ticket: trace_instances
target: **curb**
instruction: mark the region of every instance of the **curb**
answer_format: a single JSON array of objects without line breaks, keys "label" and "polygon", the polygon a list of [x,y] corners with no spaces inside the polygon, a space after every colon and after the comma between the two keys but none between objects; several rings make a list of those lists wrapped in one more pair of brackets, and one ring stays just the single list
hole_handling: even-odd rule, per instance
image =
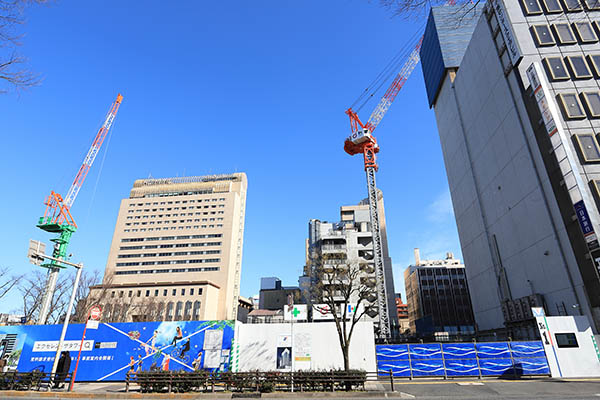
[{"label": "curb", "polygon": [[400,392],[371,391],[351,392],[340,391],[332,392],[294,392],[250,393],[220,393],[216,392],[204,393],[143,393],[105,392],[101,393],[83,392],[45,392],[23,391],[2,391],[2,397],[15,398],[21,397],[25,398],[49,398],[66,399],[70,398],[103,399],[182,399],[215,398],[229,399],[233,397],[238,398],[352,398],[389,397],[403,397],[404,393]]}]

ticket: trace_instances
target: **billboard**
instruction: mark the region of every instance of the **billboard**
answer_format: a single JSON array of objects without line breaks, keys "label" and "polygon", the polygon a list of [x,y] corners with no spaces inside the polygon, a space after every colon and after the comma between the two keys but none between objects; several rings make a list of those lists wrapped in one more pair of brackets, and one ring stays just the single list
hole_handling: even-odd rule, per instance
[{"label": "billboard", "polygon": [[[314,304],[312,307],[312,317],[313,321],[317,321],[328,320],[332,321],[334,318],[329,306],[330,305],[324,304]],[[356,304],[346,304],[346,318],[347,320],[351,319],[356,311]],[[339,310],[337,314],[340,319],[342,316],[342,310]],[[362,304],[358,307],[360,308],[359,313],[362,312]],[[341,303],[339,307],[344,306]]]},{"label": "billboard", "polygon": [[[88,329],[83,344],[77,376],[77,381],[123,381],[128,371],[149,370],[180,370],[191,371],[198,369],[213,371],[228,370],[231,345],[234,334],[234,321],[166,321],[162,322],[117,323],[99,323],[98,329]],[[51,370],[61,331],[63,325],[33,325],[31,326],[8,326],[0,327],[0,357],[8,354],[8,369],[23,372],[38,370],[47,372]],[[62,350],[69,351],[72,358],[71,371],[74,367],[83,332],[84,324],[69,324]]]}]

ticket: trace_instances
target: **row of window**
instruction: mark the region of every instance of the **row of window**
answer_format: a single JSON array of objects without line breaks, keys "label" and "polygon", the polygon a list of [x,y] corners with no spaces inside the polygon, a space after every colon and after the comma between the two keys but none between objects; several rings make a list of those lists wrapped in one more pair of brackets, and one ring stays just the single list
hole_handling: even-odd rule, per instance
[{"label": "row of window", "polygon": [[[162,224],[164,223],[166,224],[171,223],[175,224],[179,222],[179,223],[202,222],[209,222],[208,218],[197,219],[193,219],[189,218],[191,219],[173,220],[150,221],[148,222],[128,222],[124,224],[127,226],[133,226]],[[223,221],[223,218],[210,218],[210,222],[219,221]]]},{"label": "row of window", "polygon": [[170,244],[155,245],[137,246],[121,246],[118,250],[138,250],[142,249],[173,248],[192,247],[215,246],[220,246],[223,242],[206,242],[202,243],[192,243]]},{"label": "row of window", "polygon": [[[566,119],[579,119],[586,118],[586,111],[590,118],[600,118],[600,92],[595,91],[593,92],[584,92],[579,95],[576,93],[561,93],[556,96],[562,106]],[[583,104],[585,104],[585,110],[580,99],[580,95],[583,100]]]},{"label": "row of window", "polygon": [[[190,200],[175,201],[161,202],[157,202],[149,203],[151,202],[141,203],[131,203],[130,202],[129,207],[133,207],[138,206],[138,207],[154,205],[159,205],[180,204],[195,203],[195,202],[199,203],[204,201],[202,199],[198,199],[196,200],[192,199]],[[225,198],[214,198],[210,199],[205,199],[204,202],[208,202],[225,201]],[[149,210],[144,210],[147,211]]]},{"label": "row of window", "polygon": [[198,225],[186,226],[170,227],[142,228],[132,228],[134,229],[128,228],[122,231],[126,233],[133,232],[145,232],[157,231],[164,230],[162,231],[171,230],[182,230],[186,229],[190,230],[193,229],[198,230],[196,229],[217,228],[221,228],[224,226],[221,224],[214,225]]},{"label": "row of window", "polygon": [[[581,43],[593,43],[598,41],[598,37],[596,32],[590,23],[584,21],[571,24],[567,23],[558,23],[550,25],[544,24],[536,25],[532,26],[533,33],[539,46],[550,46],[557,43],[563,45],[574,44],[578,42],[578,38]],[[593,24],[597,31],[600,32],[600,26],[596,20]],[[576,38],[574,31],[578,34]]]},{"label": "row of window", "polygon": [[154,237],[136,238],[125,238],[121,239],[121,242],[137,242],[147,241],[170,240],[182,240],[193,239],[216,238],[220,238],[224,235],[220,234],[200,234],[198,235],[194,235],[172,236]]},{"label": "row of window", "polygon": [[164,208],[164,207],[148,209],[129,209],[128,212],[129,213],[156,212],[173,211],[177,211],[181,210],[182,211],[186,210],[199,209],[197,210],[204,209],[208,209],[223,208],[226,206],[223,204],[219,204],[217,205],[194,206],[182,207],[168,207]]},{"label": "row of window", "polygon": [[117,258],[129,258],[150,257],[156,257],[175,256],[196,255],[215,254],[219,254],[222,252],[219,250],[208,250],[204,251],[197,251],[177,252],[155,253],[133,254],[119,254]]},{"label": "row of window", "polygon": [[144,265],[157,265],[180,264],[186,264],[209,263],[217,263],[221,261],[220,258],[212,258],[210,259],[203,259],[181,260],[154,261],[142,262],[134,262],[116,263],[116,267],[124,267]]},{"label": "row of window", "polygon": [[[153,219],[166,217],[165,218],[175,217],[182,216],[180,217],[190,216],[197,215],[195,216],[205,215],[209,215],[208,212],[202,213],[197,212],[195,213],[187,213],[176,214],[178,213],[170,214],[149,215],[135,216],[127,216],[126,220],[141,219]],[[218,214],[224,214],[224,211],[219,211]],[[216,212],[211,212],[210,214],[213,215],[217,214]],[[213,217],[209,219],[213,221],[216,219]],[[223,218],[219,216],[218,220],[223,220]],[[205,217],[203,220],[204,221],[208,220]]]},{"label": "row of window", "polygon": [[[546,13],[560,13],[564,11],[569,12],[577,12],[583,10],[582,3],[578,0],[563,0],[562,3],[557,0],[542,0]],[[523,5],[528,15],[536,15],[543,14],[543,11],[538,0],[523,0]],[[600,10],[600,0],[583,0],[585,5],[588,10]]]},{"label": "row of window", "polygon": [[[567,63],[565,64],[564,59],[560,56],[544,58],[544,61],[550,78],[555,81],[572,79],[588,79],[593,77],[593,75],[600,77],[600,55],[588,55],[587,58],[582,55],[578,55],[574,56],[566,56]],[[565,65],[568,64],[569,68]]]},{"label": "row of window", "polygon": [[[203,288],[197,288],[197,293],[195,288],[189,288],[188,294],[192,297],[196,292],[198,296],[201,296],[203,292]],[[181,288],[180,290],[181,296],[186,296],[186,288]],[[128,298],[134,297],[134,291],[129,289],[128,294]],[[119,298],[123,298],[125,292],[121,290],[117,293]],[[162,289],[163,296],[168,296],[169,289]],[[177,293],[177,289],[171,289],[171,295],[176,297]],[[154,292],[154,296],[157,297],[159,296],[160,290],[155,288]],[[145,292],[145,297],[150,297],[151,290],[147,289]],[[142,290],[137,290],[136,297],[142,297]],[[115,298],[117,292],[112,290],[111,294],[111,298]]]},{"label": "row of window", "polygon": [[[160,302],[154,306],[148,306],[147,312],[152,315],[133,316],[134,322],[145,321],[147,317],[150,320],[163,320],[170,321],[193,320],[191,319],[198,320],[200,317],[200,301],[194,301],[192,310],[192,301],[185,301],[185,311],[184,311],[183,301],[178,301],[175,306],[173,302],[168,302],[166,305],[166,315],[164,315],[165,309],[165,302]],[[107,304],[104,309],[104,314],[109,321],[126,321],[128,312],[130,308],[128,305],[113,304],[115,305]],[[172,314],[175,307],[175,315]],[[141,319],[136,320],[136,316]]]},{"label": "row of window", "polygon": [[127,271],[116,271],[115,275],[124,275],[143,274],[166,273],[176,273],[187,272],[185,273],[194,272],[209,272],[220,271],[220,267],[206,267],[202,268],[188,268],[168,269],[154,270],[150,269]]}]

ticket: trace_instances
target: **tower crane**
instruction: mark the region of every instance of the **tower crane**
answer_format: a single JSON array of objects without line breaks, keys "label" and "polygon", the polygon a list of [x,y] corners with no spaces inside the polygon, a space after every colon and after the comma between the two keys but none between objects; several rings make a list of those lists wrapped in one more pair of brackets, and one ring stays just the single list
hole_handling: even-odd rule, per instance
[{"label": "tower crane", "polygon": [[59,262],[67,256],[67,248],[72,234],[76,231],[77,227],[70,210],[101,147],[113,123],[122,100],[123,96],[118,94],[110,109],[89,150],[85,157],[65,198],[53,190],[45,201],[46,208],[43,216],[39,219],[37,227],[47,232],[57,234],[51,241],[55,243],[52,257],[55,259],[40,266],[50,269],[37,324],[45,324],[48,317],[49,310],[56,286],[59,270],[65,267]]},{"label": "tower crane", "polygon": [[344,149],[349,155],[363,154],[367,181],[370,218],[373,241],[373,258],[376,275],[377,302],[379,319],[379,338],[389,338],[391,334],[383,258],[383,252],[380,225],[375,174],[378,169],[376,155],[379,151],[379,146],[373,132],[388,110],[399,92],[419,61],[419,53],[423,38],[421,37],[417,44],[370,116],[369,120],[363,124],[358,115],[351,107],[344,112],[350,117],[351,135],[345,140]]}]

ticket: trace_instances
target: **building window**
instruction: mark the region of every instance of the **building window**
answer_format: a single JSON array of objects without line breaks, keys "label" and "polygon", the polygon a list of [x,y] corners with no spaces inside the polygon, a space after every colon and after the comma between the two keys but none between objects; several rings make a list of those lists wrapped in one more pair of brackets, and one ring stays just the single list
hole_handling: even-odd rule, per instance
[{"label": "building window", "polygon": [[600,148],[596,139],[593,134],[581,134],[577,135],[573,135],[577,144],[585,162],[591,162],[600,161]]},{"label": "building window", "polygon": [[558,0],[543,0],[546,10],[549,13],[558,13],[563,11],[561,6]]},{"label": "building window", "polygon": [[167,289],[164,289],[163,292],[163,296],[167,296],[168,292]]},{"label": "building window", "polygon": [[576,39],[570,26],[568,23],[560,23],[554,25],[554,28],[560,43],[561,44],[572,44],[576,43]]},{"label": "building window", "polygon": [[141,290],[138,290],[137,293],[137,297],[141,297]]},{"label": "building window", "polygon": [[150,296],[150,290],[146,290],[145,294],[147,298],[148,297]]},{"label": "building window", "polygon": [[198,288],[198,295],[202,295],[203,289],[202,288]]},{"label": "building window", "polygon": [[589,22],[576,22],[574,25],[576,31],[582,43],[588,43],[597,42],[598,40],[597,36]]},{"label": "building window", "polygon": [[184,314],[184,320],[188,321],[192,319],[192,302],[190,301],[186,301],[185,305]]},{"label": "building window", "polygon": [[590,180],[590,185],[592,188],[593,193],[597,203],[600,202],[600,180],[592,180],[591,182]]},{"label": "building window", "polygon": [[565,8],[566,6],[566,11],[580,11],[582,8],[580,3],[579,0],[564,0]]},{"label": "building window", "polygon": [[182,301],[178,301],[176,304],[175,315],[175,320],[178,321],[182,319],[183,303]]},{"label": "building window", "polygon": [[157,289],[155,289],[154,296],[157,297],[158,297],[159,293],[159,290]]},{"label": "building window", "polygon": [[564,63],[562,57],[549,57],[544,59],[547,68],[551,79],[557,81],[563,79],[569,79],[569,73],[567,72],[567,68]]},{"label": "building window", "polygon": [[559,94],[558,96],[565,112],[567,118],[569,119],[584,118],[585,116],[584,111],[583,113],[583,108],[576,94],[572,93],[566,93],[564,94]]},{"label": "building window", "polygon": [[591,10],[595,10],[600,9],[600,0],[585,0],[586,7]]},{"label": "building window", "polygon": [[131,290],[129,290],[128,295],[129,298],[130,296],[130,299],[133,295],[133,291]]},{"label": "building window", "polygon": [[600,92],[583,92],[583,96],[586,107],[591,117],[597,118],[600,117]]},{"label": "building window", "polygon": [[181,291],[181,295],[184,296],[185,296],[185,288],[182,288]]},{"label": "building window", "polygon": [[200,301],[195,301],[193,307],[193,319],[195,320],[199,320],[200,318],[200,313],[199,315],[200,309]]},{"label": "building window", "polygon": [[176,289],[172,289],[172,295],[175,296],[176,296]]},{"label": "building window", "polygon": [[536,38],[537,43],[541,46],[554,45],[555,41],[550,29],[548,25],[533,25],[533,31]]},{"label": "building window", "polygon": [[572,71],[575,78],[580,79],[584,79],[591,78],[592,76],[584,57],[585,56],[568,56],[567,59],[570,67]]},{"label": "building window", "polygon": [[590,63],[589,63],[592,67],[593,71],[596,76],[596,77],[600,77],[600,55],[588,55],[589,59]]}]

